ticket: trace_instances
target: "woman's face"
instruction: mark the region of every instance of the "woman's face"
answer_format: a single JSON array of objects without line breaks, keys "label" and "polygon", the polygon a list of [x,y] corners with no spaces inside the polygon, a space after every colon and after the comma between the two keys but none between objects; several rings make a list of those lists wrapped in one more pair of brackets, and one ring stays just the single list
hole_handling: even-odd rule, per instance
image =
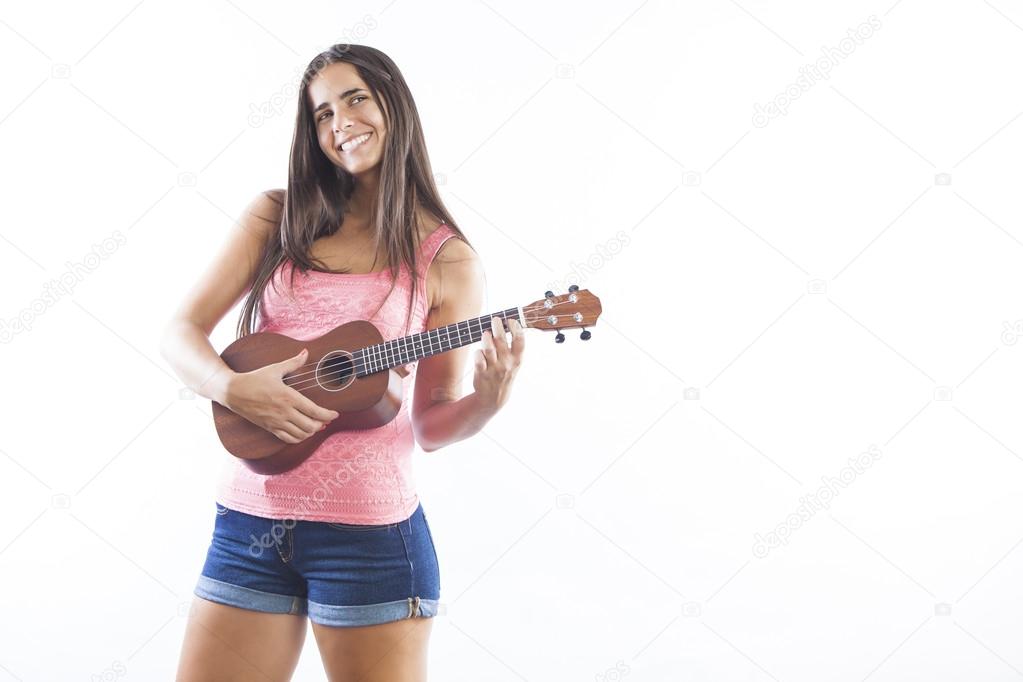
[{"label": "woman's face", "polygon": [[344,62],[328,64],[309,84],[308,91],[313,119],[320,147],[324,154],[335,164],[356,176],[376,167],[382,159],[386,129],[382,108],[352,64]]}]

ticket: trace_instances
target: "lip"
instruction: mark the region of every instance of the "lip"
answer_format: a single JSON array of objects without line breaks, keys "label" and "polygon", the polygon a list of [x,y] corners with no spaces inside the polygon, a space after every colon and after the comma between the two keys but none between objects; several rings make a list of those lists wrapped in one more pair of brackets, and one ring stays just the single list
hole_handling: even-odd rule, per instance
[{"label": "lip", "polygon": [[368,131],[366,132],[352,135],[344,139],[336,146],[336,150],[340,153],[347,154],[351,153],[361,148],[371,140],[368,139],[353,150],[345,151],[342,149],[342,145],[354,139],[361,137],[365,135],[372,136],[372,131]]}]

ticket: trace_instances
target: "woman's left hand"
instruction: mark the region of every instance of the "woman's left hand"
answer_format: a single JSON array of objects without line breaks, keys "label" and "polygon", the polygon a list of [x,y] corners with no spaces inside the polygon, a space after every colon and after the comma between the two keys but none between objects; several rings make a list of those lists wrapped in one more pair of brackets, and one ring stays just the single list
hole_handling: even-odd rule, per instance
[{"label": "woman's left hand", "polygon": [[484,331],[482,338],[482,349],[475,354],[475,370],[473,385],[483,404],[496,412],[503,406],[509,397],[513,380],[521,363],[524,347],[524,331],[517,319],[510,318],[507,323],[513,339],[509,343],[500,317],[494,316],[492,320],[491,330]]}]

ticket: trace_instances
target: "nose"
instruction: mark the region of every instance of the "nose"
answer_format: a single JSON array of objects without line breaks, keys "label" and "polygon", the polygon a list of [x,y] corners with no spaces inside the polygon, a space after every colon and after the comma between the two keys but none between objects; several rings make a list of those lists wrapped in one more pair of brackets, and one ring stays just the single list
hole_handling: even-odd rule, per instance
[{"label": "nose", "polygon": [[339,133],[349,128],[353,125],[351,121],[347,120],[342,121],[340,118],[336,118],[335,121],[334,132]]}]

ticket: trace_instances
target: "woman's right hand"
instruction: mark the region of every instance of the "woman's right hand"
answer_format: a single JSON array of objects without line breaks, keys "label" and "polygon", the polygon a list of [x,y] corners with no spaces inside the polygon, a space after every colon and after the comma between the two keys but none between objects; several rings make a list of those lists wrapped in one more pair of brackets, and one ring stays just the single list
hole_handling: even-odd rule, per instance
[{"label": "woman's right hand", "polygon": [[319,406],[301,392],[282,381],[285,375],[302,367],[308,355],[307,349],[303,349],[298,355],[280,362],[270,364],[249,372],[236,373],[229,382],[225,406],[246,419],[271,433],[286,443],[298,443],[325,428],[326,424],[340,416],[339,412]]}]

